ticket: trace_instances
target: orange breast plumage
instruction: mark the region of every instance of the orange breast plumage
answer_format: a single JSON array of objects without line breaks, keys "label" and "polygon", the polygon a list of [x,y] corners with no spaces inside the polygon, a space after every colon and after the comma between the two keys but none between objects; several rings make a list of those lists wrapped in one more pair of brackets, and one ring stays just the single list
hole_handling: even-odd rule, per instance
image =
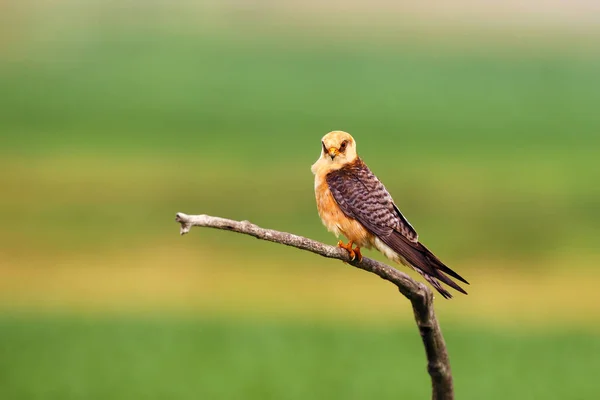
[{"label": "orange breast plumage", "polygon": [[325,179],[321,179],[316,182],[315,191],[317,206],[319,215],[323,223],[329,231],[333,232],[337,237],[341,234],[358,246],[361,247],[371,248],[374,238],[359,222],[354,219],[347,217],[339,207],[332,195]]}]

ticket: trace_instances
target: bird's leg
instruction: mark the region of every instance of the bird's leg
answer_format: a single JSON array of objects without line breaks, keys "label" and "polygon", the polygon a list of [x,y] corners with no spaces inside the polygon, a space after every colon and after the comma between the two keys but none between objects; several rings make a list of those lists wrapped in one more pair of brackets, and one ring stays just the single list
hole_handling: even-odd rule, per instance
[{"label": "bird's leg", "polygon": [[[353,241],[349,241],[348,244],[344,244],[342,240],[340,240],[337,245],[338,245],[338,247],[345,249],[349,252],[350,257],[352,261],[356,258],[356,254],[355,249],[354,251],[352,247],[353,245]],[[360,258],[362,259],[362,255]],[[360,255],[360,250],[359,253]]]}]

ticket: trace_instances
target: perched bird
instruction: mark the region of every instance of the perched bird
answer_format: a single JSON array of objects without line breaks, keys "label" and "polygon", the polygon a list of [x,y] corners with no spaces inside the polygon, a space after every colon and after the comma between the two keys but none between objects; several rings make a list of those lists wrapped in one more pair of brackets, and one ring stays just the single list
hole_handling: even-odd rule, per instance
[{"label": "perched bird", "polygon": [[333,131],[323,136],[321,155],[311,168],[315,176],[315,192],[319,216],[326,227],[338,237],[342,233],[349,241],[348,245],[339,240],[338,246],[347,250],[352,258],[362,259],[360,248],[370,248],[374,247],[391,260],[413,268],[418,272],[445,298],[453,297],[440,283],[445,284],[462,293],[467,294],[451,277],[468,284],[466,280],[445,265],[418,240],[418,234],[394,203],[393,199],[384,186],[361,159],[357,155],[356,142],[350,134],[342,131]]}]

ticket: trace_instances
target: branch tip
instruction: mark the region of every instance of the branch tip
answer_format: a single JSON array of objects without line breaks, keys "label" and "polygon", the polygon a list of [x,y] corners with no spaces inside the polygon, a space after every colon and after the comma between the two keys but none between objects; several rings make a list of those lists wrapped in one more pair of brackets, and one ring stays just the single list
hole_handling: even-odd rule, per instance
[{"label": "branch tip", "polygon": [[176,214],[176,216],[175,220],[181,224],[180,231],[180,235],[182,235],[187,234],[190,230],[192,226],[192,222],[190,222],[189,217],[187,214],[181,213],[180,212]]}]

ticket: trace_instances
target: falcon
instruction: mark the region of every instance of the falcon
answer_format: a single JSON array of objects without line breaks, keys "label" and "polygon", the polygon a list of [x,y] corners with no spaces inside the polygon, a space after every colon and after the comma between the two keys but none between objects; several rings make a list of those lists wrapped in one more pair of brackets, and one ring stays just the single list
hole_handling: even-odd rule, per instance
[{"label": "falcon", "polygon": [[442,283],[462,293],[467,294],[451,277],[468,284],[465,279],[448,267],[420,242],[416,231],[403,215],[384,186],[357,154],[356,141],[349,133],[341,131],[331,131],[321,139],[322,150],[319,158],[310,168],[315,176],[315,193],[319,216],[327,229],[338,237],[342,233],[349,241],[346,245],[340,239],[338,246],[347,250],[352,260],[362,260],[361,248],[375,248],[393,261],[412,268],[422,275],[444,298],[452,298],[451,293],[443,287]]}]

